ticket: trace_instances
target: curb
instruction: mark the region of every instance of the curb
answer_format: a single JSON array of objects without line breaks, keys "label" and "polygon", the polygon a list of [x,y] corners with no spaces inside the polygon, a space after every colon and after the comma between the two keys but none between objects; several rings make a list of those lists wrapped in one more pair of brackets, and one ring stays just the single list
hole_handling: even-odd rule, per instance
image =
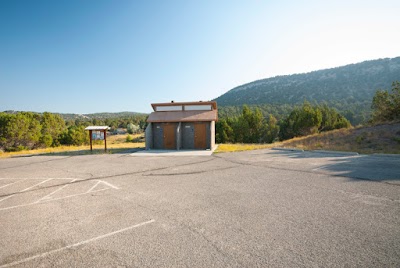
[{"label": "curb", "polygon": [[400,154],[385,154],[379,153],[376,153],[372,154],[372,156],[387,157],[400,158]]},{"label": "curb", "polygon": [[14,155],[9,157],[10,158],[20,158],[27,157],[40,156],[40,154],[22,154],[18,155]]},{"label": "curb", "polygon": [[359,153],[355,152],[338,151],[334,151],[322,150],[311,150],[308,152],[321,153],[333,154],[350,155],[359,155]]},{"label": "curb", "polygon": [[273,147],[275,148],[271,148],[271,150],[279,150],[284,151],[299,152],[304,152],[304,150],[303,149],[291,148],[287,148]]},{"label": "curb", "polygon": [[159,157],[180,156],[186,156],[184,157],[191,156],[211,156],[214,152],[216,148],[215,146],[212,150],[140,150],[133,153],[127,153],[131,156],[138,157],[144,157],[142,156],[149,157],[155,157],[153,156]]},{"label": "curb", "polygon": [[322,153],[332,154],[349,155],[360,155],[356,152],[352,152],[338,151],[318,150],[306,150],[306,151],[302,149],[292,148],[283,148],[275,147],[270,150],[292,151],[290,152],[305,152]]}]

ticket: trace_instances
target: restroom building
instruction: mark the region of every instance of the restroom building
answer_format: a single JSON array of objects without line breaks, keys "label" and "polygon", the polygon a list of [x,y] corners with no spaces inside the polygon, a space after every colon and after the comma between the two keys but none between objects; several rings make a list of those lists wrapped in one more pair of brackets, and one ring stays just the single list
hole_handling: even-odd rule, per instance
[{"label": "restroom building", "polygon": [[212,149],[215,145],[215,123],[218,119],[217,103],[214,101],[198,102],[181,102],[159,103],[151,104],[154,111],[149,116],[147,120],[148,124],[145,132],[146,138],[146,150],[157,149],[177,150],[186,149],[196,149],[201,150]]}]

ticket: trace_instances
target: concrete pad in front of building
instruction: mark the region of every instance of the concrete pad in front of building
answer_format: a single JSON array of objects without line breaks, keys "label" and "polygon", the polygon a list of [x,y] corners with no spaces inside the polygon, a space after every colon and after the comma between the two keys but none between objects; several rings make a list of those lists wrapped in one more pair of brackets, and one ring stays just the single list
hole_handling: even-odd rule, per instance
[{"label": "concrete pad in front of building", "polygon": [[148,150],[138,151],[129,155],[133,156],[145,157],[152,156],[202,156],[211,156],[217,147],[217,146],[211,150],[160,150]]}]

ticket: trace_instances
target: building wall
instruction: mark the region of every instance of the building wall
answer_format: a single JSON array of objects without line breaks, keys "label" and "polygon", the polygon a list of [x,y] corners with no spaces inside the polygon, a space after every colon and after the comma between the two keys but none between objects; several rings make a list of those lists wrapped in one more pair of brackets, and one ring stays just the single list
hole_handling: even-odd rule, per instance
[{"label": "building wall", "polygon": [[212,121],[210,124],[210,131],[211,135],[210,142],[210,147],[212,150],[215,146],[215,121]]},{"label": "building wall", "polygon": [[212,137],[211,132],[211,122],[207,122],[206,129],[207,129],[206,138],[207,149],[211,149],[211,135]]},{"label": "building wall", "polygon": [[145,134],[145,138],[146,150],[154,149],[153,148],[153,136],[152,123],[149,123],[147,127],[146,126]]},{"label": "building wall", "polygon": [[[177,122],[175,130],[176,140],[176,150],[185,149],[195,149],[195,143],[194,138],[195,134],[195,130],[194,126],[195,122]],[[164,149],[164,123],[149,123],[148,127],[147,127],[145,132],[146,138],[146,150],[153,149]],[[207,149],[212,149],[215,145],[215,122],[214,121],[210,122],[204,122],[206,125],[206,143]]]}]

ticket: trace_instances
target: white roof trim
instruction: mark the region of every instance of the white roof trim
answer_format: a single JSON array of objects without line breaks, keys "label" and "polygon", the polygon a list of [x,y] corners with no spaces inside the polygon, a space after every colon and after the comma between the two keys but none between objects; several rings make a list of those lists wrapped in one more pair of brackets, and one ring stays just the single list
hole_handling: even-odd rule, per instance
[{"label": "white roof trim", "polygon": [[107,130],[111,128],[107,126],[106,126],[89,126],[84,129],[86,130]]}]

